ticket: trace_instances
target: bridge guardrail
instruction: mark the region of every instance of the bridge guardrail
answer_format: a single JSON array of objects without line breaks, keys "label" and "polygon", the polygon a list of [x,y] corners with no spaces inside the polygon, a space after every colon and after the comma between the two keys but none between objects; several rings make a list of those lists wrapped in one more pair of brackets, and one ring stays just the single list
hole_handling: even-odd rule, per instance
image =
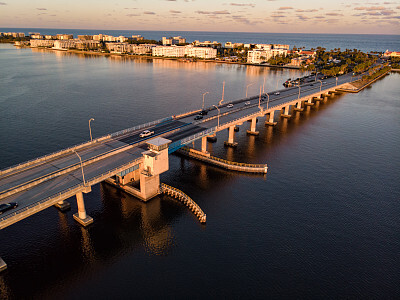
[{"label": "bridge guardrail", "polygon": [[43,199],[29,205],[25,207],[15,211],[11,214],[9,214],[1,218],[0,217],[0,222],[1,222],[26,211],[34,207],[42,204],[53,199],[58,196],[61,196],[76,189],[83,189],[88,186],[91,186],[98,183],[99,182],[96,182],[98,179],[113,173],[122,168],[126,168],[130,165],[137,163],[141,160],[142,160],[142,156],[128,163],[119,166],[107,172],[92,178],[92,179],[86,181],[86,185],[82,184],[84,183],[77,184],[73,186],[58,193],[56,193]]},{"label": "bridge guardrail", "polygon": [[169,154],[177,150],[186,144],[199,138],[210,134],[214,132],[216,132],[215,131],[217,127],[213,127],[206,130],[196,134],[188,137],[184,139],[174,142],[169,145],[169,150],[168,152]]}]

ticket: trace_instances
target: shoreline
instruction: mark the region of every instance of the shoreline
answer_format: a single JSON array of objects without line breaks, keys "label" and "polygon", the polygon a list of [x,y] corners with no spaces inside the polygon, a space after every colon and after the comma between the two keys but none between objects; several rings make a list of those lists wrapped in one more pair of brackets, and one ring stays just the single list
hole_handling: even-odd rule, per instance
[{"label": "shoreline", "polygon": [[113,53],[107,53],[91,51],[68,49],[64,50],[60,49],[56,49],[44,47],[38,47],[24,46],[14,45],[15,47],[37,49],[43,49],[52,51],[56,51],[70,53],[90,55],[105,56],[111,56],[135,58],[158,59],[170,60],[174,60],[183,62],[192,63],[201,62],[214,63],[235,64],[240,65],[271,68],[290,69],[297,70],[301,71],[301,68],[294,66],[266,65],[268,64],[254,64],[248,63],[234,62],[219,60],[201,59],[189,60],[192,58],[174,57],[164,57],[148,55],[131,54]]}]

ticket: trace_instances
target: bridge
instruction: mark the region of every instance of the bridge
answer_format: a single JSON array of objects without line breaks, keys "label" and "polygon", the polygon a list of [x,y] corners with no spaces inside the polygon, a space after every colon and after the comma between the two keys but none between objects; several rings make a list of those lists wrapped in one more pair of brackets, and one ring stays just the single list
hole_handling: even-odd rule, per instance
[{"label": "bridge", "polygon": [[[338,77],[316,81],[299,86],[269,93],[263,93],[260,86],[260,95],[229,102],[220,101],[219,105],[208,108],[208,113],[203,119],[193,120],[200,110],[189,112],[140,125],[111,134],[41,157],[4,169],[0,171],[0,204],[14,202],[18,203],[18,207],[0,214],[0,230],[5,228],[53,205],[61,209],[68,208],[69,204],[66,199],[75,196],[77,200],[78,212],[74,214],[74,219],[85,227],[94,221],[86,212],[83,194],[90,192],[93,185],[106,181],[122,188],[129,186],[129,192],[143,201],[147,201],[159,194],[162,190],[159,175],[169,169],[168,156],[188,144],[201,139],[201,148],[196,152],[209,157],[207,150],[207,138],[214,137],[222,130],[229,130],[228,140],[224,142],[226,146],[235,147],[235,128],[251,120],[248,134],[258,135],[256,120],[266,116],[265,126],[275,126],[277,118],[291,118],[291,111],[302,111],[306,105],[312,106],[316,102],[327,99],[341,88],[352,89],[350,82],[355,79],[349,74]],[[139,134],[145,130],[155,131],[153,135],[141,138]],[[275,116],[275,112],[280,112],[280,116]]]}]

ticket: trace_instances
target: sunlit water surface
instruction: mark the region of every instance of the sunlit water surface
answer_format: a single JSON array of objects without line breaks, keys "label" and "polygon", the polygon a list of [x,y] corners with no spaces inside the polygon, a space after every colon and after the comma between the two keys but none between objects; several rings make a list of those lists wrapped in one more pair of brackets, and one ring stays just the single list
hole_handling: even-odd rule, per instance
[{"label": "sunlit water surface", "polygon": [[[170,170],[161,176],[161,181],[181,189],[192,197],[207,214],[207,225],[201,225],[192,213],[178,201],[165,196],[144,203],[106,184],[95,185],[85,199],[87,213],[94,218],[94,224],[84,229],[73,220],[72,215],[77,209],[75,199],[69,199],[72,209],[65,214],[51,208],[0,231],[0,256],[8,263],[8,269],[0,275],[0,298],[53,298],[80,299],[85,297],[104,299],[135,298],[214,298],[218,297],[257,298],[396,298],[400,293],[400,99],[400,73],[392,73],[358,94],[339,95],[288,120],[280,120],[275,128],[264,126],[261,118],[258,123],[259,137],[247,136],[245,123],[236,136],[238,147],[233,149],[223,147],[228,132],[219,132],[217,143],[208,145],[213,155],[240,162],[269,163],[268,176],[251,175],[229,172],[175,155],[170,156]],[[246,85],[250,84],[249,93],[257,94],[266,77],[266,91],[280,89],[285,79],[301,75],[297,71],[208,63],[188,63],[173,61],[73,55],[67,53],[28,49],[16,49],[9,45],[0,45],[0,169],[89,139],[88,120],[93,117],[92,132],[96,137],[149,121],[201,107],[203,93],[208,91],[206,105],[216,104],[221,98],[222,82],[226,81],[225,98],[231,100],[244,97]]]}]

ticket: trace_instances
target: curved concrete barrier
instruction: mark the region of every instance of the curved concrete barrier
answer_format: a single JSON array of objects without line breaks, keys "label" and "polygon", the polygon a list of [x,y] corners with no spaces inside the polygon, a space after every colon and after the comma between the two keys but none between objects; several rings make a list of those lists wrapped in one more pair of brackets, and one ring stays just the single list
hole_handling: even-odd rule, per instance
[{"label": "curved concrete barrier", "polygon": [[210,164],[215,165],[221,167],[225,169],[237,171],[241,172],[256,173],[262,173],[266,174],[268,169],[267,164],[252,164],[242,163],[230,161],[216,157],[210,156],[210,158],[199,153],[201,152],[196,150],[188,147],[184,147],[177,151],[177,152],[192,158],[209,163]]},{"label": "curved concrete barrier", "polygon": [[180,190],[178,189],[163,183],[161,183],[160,186],[160,193],[163,193],[171,196],[178,199],[179,200],[185,204],[198,218],[201,223],[206,223],[206,215],[198,205],[186,194]]}]

